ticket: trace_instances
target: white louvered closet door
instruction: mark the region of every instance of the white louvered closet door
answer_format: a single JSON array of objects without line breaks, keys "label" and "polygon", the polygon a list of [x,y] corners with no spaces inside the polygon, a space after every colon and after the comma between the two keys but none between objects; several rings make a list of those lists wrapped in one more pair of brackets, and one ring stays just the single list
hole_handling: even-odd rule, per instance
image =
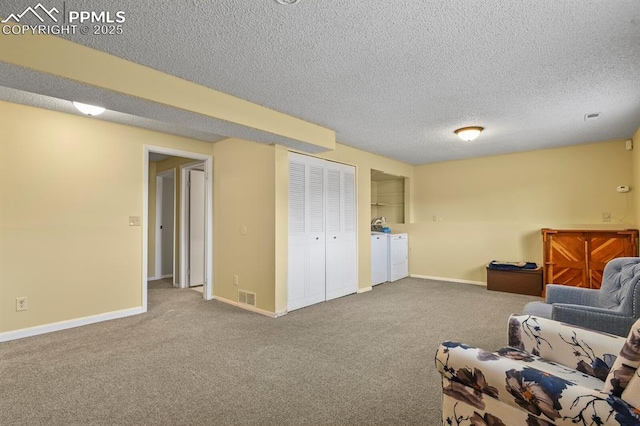
[{"label": "white louvered closet door", "polygon": [[323,161],[309,157],[290,153],[289,170],[289,236],[288,259],[288,311],[311,305],[325,300],[325,220],[324,216],[325,204],[325,174]]},{"label": "white louvered closet door", "polygon": [[315,159],[310,157],[308,168],[309,177],[308,196],[309,201],[308,218],[309,227],[307,234],[307,273],[306,280],[308,284],[306,296],[306,306],[320,302],[325,300],[325,245],[326,241],[325,228],[325,170],[322,160]]},{"label": "white louvered closet door", "polygon": [[327,258],[326,265],[327,270],[326,289],[326,299],[329,300],[357,292],[357,251],[356,230],[355,167],[336,163],[328,162],[327,167],[327,235],[326,254]]},{"label": "white louvered closet door", "polygon": [[357,197],[355,167],[344,165],[342,174],[343,188],[342,196],[343,204],[343,278],[342,295],[354,293],[357,291],[358,280],[357,267],[358,263],[357,256]]},{"label": "white louvered closet door", "polygon": [[356,203],[355,168],[348,166],[290,152],[289,171],[289,220],[288,311],[356,292],[357,288]]},{"label": "white louvered closet door", "polygon": [[343,186],[342,175],[339,164],[333,163],[328,163],[327,168],[326,216],[326,301],[341,296],[340,290],[343,285],[343,225],[344,214],[343,210],[342,190]]},{"label": "white louvered closet door", "polygon": [[288,248],[288,302],[289,310],[298,308],[304,306],[305,295],[306,267],[306,254],[305,256],[307,238],[306,231],[307,224],[306,217],[307,204],[306,195],[306,164],[299,161],[292,157],[289,163],[289,225]]}]

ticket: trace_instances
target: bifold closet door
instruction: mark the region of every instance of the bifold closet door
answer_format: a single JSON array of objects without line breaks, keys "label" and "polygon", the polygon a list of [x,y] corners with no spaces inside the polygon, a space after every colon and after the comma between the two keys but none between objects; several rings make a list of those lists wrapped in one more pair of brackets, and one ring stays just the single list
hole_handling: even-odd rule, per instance
[{"label": "bifold closet door", "polygon": [[326,173],[326,301],[357,292],[356,269],[357,262],[356,255],[357,251],[355,217],[356,206],[355,193],[355,167],[327,162]]},{"label": "bifold closet door", "polygon": [[325,300],[325,172],[324,161],[310,157],[290,154],[289,169],[289,236],[288,259],[288,311],[311,305]]}]

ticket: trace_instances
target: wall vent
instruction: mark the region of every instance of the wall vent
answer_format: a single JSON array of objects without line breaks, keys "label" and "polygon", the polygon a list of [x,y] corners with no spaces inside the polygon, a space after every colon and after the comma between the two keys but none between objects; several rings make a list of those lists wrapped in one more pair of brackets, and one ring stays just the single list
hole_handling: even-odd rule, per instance
[{"label": "wall vent", "polygon": [[599,118],[600,114],[601,113],[588,113],[590,114],[585,114],[584,119],[584,121],[596,120]]},{"label": "wall vent", "polygon": [[242,304],[250,305],[255,307],[256,305],[256,295],[255,293],[242,290],[238,290],[238,301],[241,305]]}]

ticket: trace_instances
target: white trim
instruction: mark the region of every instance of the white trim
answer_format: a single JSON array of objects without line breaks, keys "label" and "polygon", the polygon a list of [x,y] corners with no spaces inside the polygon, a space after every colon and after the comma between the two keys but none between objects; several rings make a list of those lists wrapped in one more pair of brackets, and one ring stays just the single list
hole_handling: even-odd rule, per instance
[{"label": "white trim", "polygon": [[147,312],[148,270],[148,229],[149,223],[148,218],[148,214],[149,173],[149,157],[150,149],[147,145],[143,145],[143,198],[142,219],[141,223],[142,231],[142,281],[141,290],[142,308],[143,312]]},{"label": "white trim", "polygon": [[285,314],[278,314],[254,307],[250,305],[243,304],[227,299],[217,296],[213,296],[213,300],[215,300],[247,310],[256,313],[273,318],[276,318],[283,315]]},{"label": "white trim", "polygon": [[357,291],[358,294],[364,293],[372,290],[374,288],[371,286],[367,287],[361,288],[360,287]]},{"label": "white trim", "polygon": [[160,279],[172,278],[173,276],[173,274],[168,274],[164,275],[161,275]]},{"label": "white trim", "polygon": [[146,312],[140,307],[110,312],[91,316],[68,320],[12,331],[0,333],[0,342],[4,342],[38,335],[53,332],[77,327],[96,323],[140,314]]},{"label": "white trim", "polygon": [[178,288],[187,288],[187,275],[186,266],[187,262],[186,243],[186,237],[185,233],[187,228],[187,221],[186,217],[187,209],[187,182],[186,178],[187,176],[186,169],[180,166],[180,199],[179,201],[180,205],[179,209],[180,213],[180,223],[178,224],[180,231],[180,241],[178,241],[179,247],[179,283]]},{"label": "white trim", "polygon": [[415,278],[434,280],[441,281],[452,282],[482,286],[486,286],[486,282],[466,280],[442,277],[430,276],[414,274],[410,274],[410,277]]},{"label": "white trim", "polygon": [[147,282],[154,281],[162,278],[154,277],[147,277]]},{"label": "white trim", "polygon": [[207,200],[206,237],[206,270],[203,297],[206,300],[212,300],[214,282],[213,281],[213,253],[214,249],[213,244],[213,186],[212,180],[213,164],[213,156],[163,147],[154,146],[144,144],[143,149],[143,216],[141,224],[142,228],[142,293],[143,311],[146,312],[148,300],[147,293],[148,261],[148,228],[149,156],[150,152],[192,159],[199,162],[204,162],[206,180],[205,184]]}]

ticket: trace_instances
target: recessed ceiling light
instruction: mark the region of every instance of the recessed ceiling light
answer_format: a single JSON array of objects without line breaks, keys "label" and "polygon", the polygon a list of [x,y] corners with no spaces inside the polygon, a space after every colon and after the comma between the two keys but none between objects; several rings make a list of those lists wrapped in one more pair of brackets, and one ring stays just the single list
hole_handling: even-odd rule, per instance
[{"label": "recessed ceiling light", "polygon": [[465,141],[472,141],[476,139],[484,129],[483,127],[475,126],[469,126],[471,127],[466,127],[458,129],[454,131],[458,136],[461,139]]},{"label": "recessed ceiling light", "polygon": [[278,3],[284,5],[291,5],[295,4],[299,2],[299,0],[276,0],[277,2]]},{"label": "recessed ceiling light", "polygon": [[584,119],[584,121],[595,120],[599,118],[600,113],[588,113],[590,114],[585,114]]},{"label": "recessed ceiling light", "polygon": [[96,116],[102,114],[105,110],[105,108],[97,106],[82,103],[73,101],[73,104],[80,112],[86,115],[92,116]]}]

